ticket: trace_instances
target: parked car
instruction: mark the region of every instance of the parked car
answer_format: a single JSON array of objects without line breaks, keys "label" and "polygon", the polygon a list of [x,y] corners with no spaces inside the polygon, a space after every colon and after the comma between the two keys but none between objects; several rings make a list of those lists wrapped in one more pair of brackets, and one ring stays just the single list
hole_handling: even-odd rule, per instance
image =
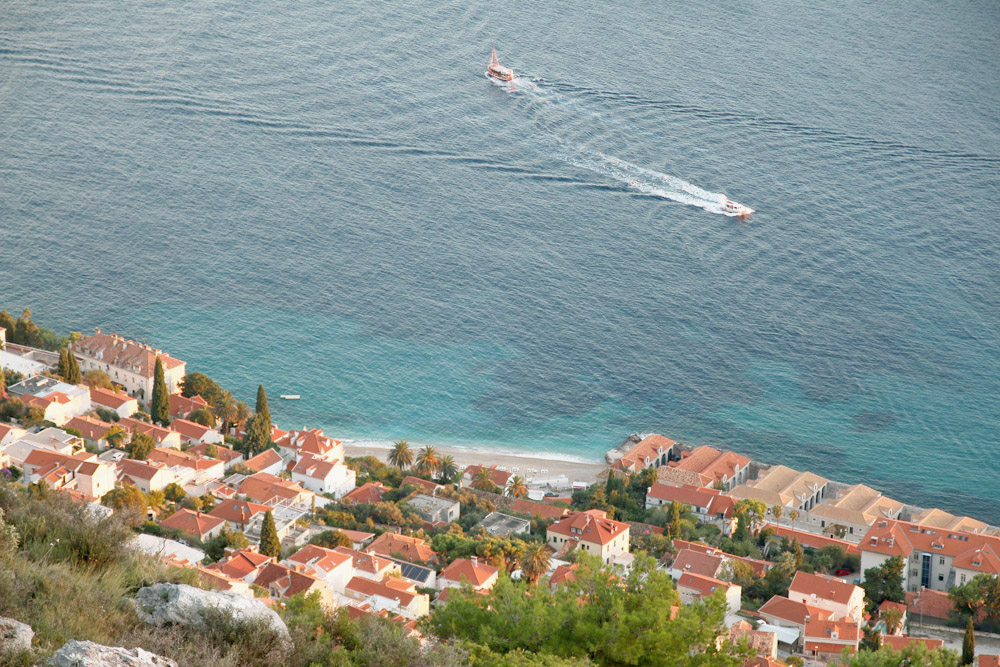
[{"label": "parked car", "polygon": [[840,576],[845,576],[851,574],[852,571],[848,568],[841,568],[835,571],[835,575]]}]

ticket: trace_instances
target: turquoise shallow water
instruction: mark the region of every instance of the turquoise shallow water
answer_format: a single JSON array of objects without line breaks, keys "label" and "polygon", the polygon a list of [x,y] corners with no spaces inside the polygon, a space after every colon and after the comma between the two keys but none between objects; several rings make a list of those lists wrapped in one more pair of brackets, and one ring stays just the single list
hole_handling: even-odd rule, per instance
[{"label": "turquoise shallow water", "polygon": [[[940,506],[1000,522],[1000,256],[994,208],[1000,189],[999,11],[990,2],[880,3],[874,6],[812,6],[797,2],[625,3],[613,12],[564,4],[431,3],[409,0],[390,4],[297,2],[258,7],[233,2],[7,3],[0,11],[0,307],[31,306],[44,326],[76,330],[99,326],[156,343],[251,399],[258,380],[276,394],[300,393],[303,401],[271,403],[282,425],[318,425],[340,437],[454,444],[596,459],[630,432],[659,431],[682,441],[722,445],[846,481],[864,481],[908,502]],[[522,75],[512,88],[490,84],[481,74],[491,45]],[[759,210],[746,225],[718,213],[722,192]]]}]

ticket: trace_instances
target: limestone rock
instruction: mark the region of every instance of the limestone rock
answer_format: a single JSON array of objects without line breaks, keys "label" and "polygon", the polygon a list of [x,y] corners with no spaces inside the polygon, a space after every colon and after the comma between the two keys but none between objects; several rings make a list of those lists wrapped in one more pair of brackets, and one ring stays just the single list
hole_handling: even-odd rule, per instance
[{"label": "limestone rock", "polygon": [[46,663],[52,667],[178,667],[178,663],[174,661],[138,648],[128,649],[117,647],[108,647],[88,641],[70,640],[51,657]]},{"label": "limestone rock", "polygon": [[7,653],[21,653],[30,650],[34,633],[31,627],[12,618],[0,617],[0,655]]},{"label": "limestone rock", "polygon": [[135,601],[139,615],[145,622],[158,625],[171,624],[203,629],[207,622],[203,616],[206,611],[215,609],[230,614],[236,621],[263,621],[284,639],[289,639],[288,629],[278,614],[262,602],[230,591],[209,591],[181,584],[161,583],[139,589]]}]

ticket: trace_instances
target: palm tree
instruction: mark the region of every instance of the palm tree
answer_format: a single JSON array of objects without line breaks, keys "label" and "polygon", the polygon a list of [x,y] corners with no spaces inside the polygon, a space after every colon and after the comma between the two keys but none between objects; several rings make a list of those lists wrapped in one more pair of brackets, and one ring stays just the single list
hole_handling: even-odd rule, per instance
[{"label": "palm tree", "polygon": [[215,411],[218,418],[222,420],[223,424],[223,433],[228,435],[230,426],[237,417],[237,402],[230,392],[225,391],[217,406]]},{"label": "palm tree", "polygon": [[522,477],[515,475],[510,478],[507,490],[507,495],[517,498],[527,495],[527,488]]},{"label": "palm tree", "polygon": [[775,518],[776,522],[780,525],[780,519],[783,514],[783,507],[779,504],[775,503],[770,509],[771,513]]},{"label": "palm tree", "polygon": [[789,517],[791,521],[791,527],[795,528],[794,527],[794,522],[798,519],[799,515],[799,511],[797,510],[793,510],[789,513]]},{"label": "palm tree", "polygon": [[416,459],[416,466],[418,471],[424,474],[432,474],[437,471],[440,465],[440,458],[435,448],[429,445],[424,447],[420,450]]},{"label": "palm tree", "polygon": [[411,466],[413,462],[413,453],[409,446],[408,442],[404,440],[400,440],[395,443],[388,455],[388,462],[392,465],[402,470]]},{"label": "palm tree", "polygon": [[236,413],[235,422],[238,424],[245,424],[251,415],[252,413],[247,404],[243,401],[238,401],[236,407]]},{"label": "palm tree", "polygon": [[451,482],[454,479],[458,472],[458,467],[451,455],[447,455],[441,458],[438,469],[439,473],[439,481],[446,484]]},{"label": "palm tree", "polygon": [[522,557],[521,562],[521,567],[522,573],[530,583],[535,584],[540,578],[548,570],[550,562],[550,552],[546,545],[539,543],[529,547]]},{"label": "palm tree", "polygon": [[491,471],[487,468],[483,467],[479,467],[474,474],[471,486],[476,489],[484,491],[493,491],[497,488],[492,480]]}]

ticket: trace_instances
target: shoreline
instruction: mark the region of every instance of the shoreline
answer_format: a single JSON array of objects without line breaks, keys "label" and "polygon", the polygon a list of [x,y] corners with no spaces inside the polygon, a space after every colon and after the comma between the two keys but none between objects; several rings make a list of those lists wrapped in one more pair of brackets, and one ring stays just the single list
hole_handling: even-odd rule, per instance
[{"label": "shoreline", "polygon": [[[538,456],[505,452],[493,452],[446,445],[433,445],[439,454],[452,456],[459,468],[463,470],[469,465],[496,465],[521,476],[527,483],[531,483],[532,479],[549,479],[564,476],[570,484],[574,482],[585,482],[589,485],[597,481],[599,474],[609,467],[604,461],[590,461],[550,455]],[[393,443],[377,441],[359,441],[343,440],[345,455],[353,457],[373,456],[384,462]],[[415,456],[422,446],[416,443],[409,443]]]}]

